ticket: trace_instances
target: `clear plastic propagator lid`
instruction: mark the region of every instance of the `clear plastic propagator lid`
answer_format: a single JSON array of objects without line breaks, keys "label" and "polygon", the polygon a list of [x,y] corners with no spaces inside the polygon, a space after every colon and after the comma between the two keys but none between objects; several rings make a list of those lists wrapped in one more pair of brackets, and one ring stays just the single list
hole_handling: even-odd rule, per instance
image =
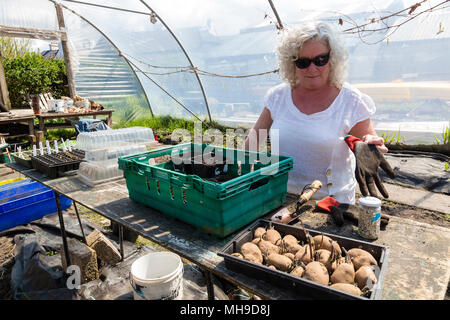
[{"label": "clear plastic propagator lid", "polygon": [[92,132],[83,132],[78,135],[77,140],[77,148],[85,151],[89,150],[113,147],[115,147],[132,144],[142,144],[155,142],[154,134],[151,128],[141,127],[131,127],[127,128],[104,130]]},{"label": "clear plastic propagator lid", "polygon": [[78,171],[78,175],[82,181],[91,186],[113,180],[121,178],[123,175],[123,171],[118,168],[118,163],[116,159],[106,161],[98,162],[81,162]]}]

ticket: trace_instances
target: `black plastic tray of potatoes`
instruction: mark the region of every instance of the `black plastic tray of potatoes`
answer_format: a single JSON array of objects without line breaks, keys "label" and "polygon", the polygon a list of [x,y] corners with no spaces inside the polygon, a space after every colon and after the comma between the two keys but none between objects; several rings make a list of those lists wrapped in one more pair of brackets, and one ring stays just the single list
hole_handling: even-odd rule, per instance
[{"label": "black plastic tray of potatoes", "polygon": [[79,170],[79,165],[84,157],[84,151],[75,149],[67,152],[62,152],[54,153],[49,155],[47,154],[35,156],[31,156],[31,160],[33,168],[38,171],[43,173],[50,178],[56,178],[65,175],[67,171]]},{"label": "black plastic tray of potatoes", "polygon": [[259,227],[267,228],[271,225],[280,233],[282,237],[287,234],[294,235],[299,241],[307,243],[303,229],[289,225],[277,223],[267,220],[259,219],[239,234],[232,240],[217,254],[224,258],[226,268],[238,273],[243,274],[256,279],[265,281],[278,287],[293,290],[301,295],[306,299],[324,299],[345,300],[349,299],[364,300],[379,300],[381,295],[384,277],[386,272],[389,253],[389,247],[353,239],[332,234],[324,233],[306,228],[312,237],[323,234],[338,242],[340,246],[348,250],[355,248],[359,248],[367,251],[372,254],[377,261],[380,271],[377,277],[377,282],[372,288],[367,296],[358,296],[317,283],[306,279],[293,276],[288,273],[277,270],[271,269],[266,266],[236,257],[230,254],[240,251],[241,245],[253,239],[254,230]]}]

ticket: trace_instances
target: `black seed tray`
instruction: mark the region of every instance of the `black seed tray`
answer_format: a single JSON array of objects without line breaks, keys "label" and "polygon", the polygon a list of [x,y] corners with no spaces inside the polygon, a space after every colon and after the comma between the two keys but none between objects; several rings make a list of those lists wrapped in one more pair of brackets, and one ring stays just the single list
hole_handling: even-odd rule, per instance
[{"label": "black seed tray", "polygon": [[313,236],[323,234],[338,242],[340,246],[348,250],[354,248],[359,248],[370,252],[378,262],[379,272],[376,272],[377,282],[370,291],[368,297],[353,295],[306,279],[293,276],[288,273],[271,269],[266,266],[236,257],[230,254],[240,251],[241,245],[253,239],[254,230],[259,227],[267,228],[271,225],[280,233],[282,237],[287,234],[294,235],[299,241],[307,243],[303,229],[289,225],[281,224],[262,219],[259,219],[239,234],[224,247],[224,249],[217,254],[224,258],[225,266],[232,271],[252,277],[269,283],[284,289],[289,289],[301,294],[306,299],[349,300],[376,300],[380,299],[384,277],[386,272],[389,253],[389,247],[330,234],[320,232],[305,228]]},{"label": "black seed tray", "polygon": [[72,152],[62,152],[54,153],[49,155],[47,154],[36,156],[31,156],[32,165],[34,169],[38,171],[43,173],[50,178],[56,178],[64,175],[68,171],[77,170],[84,157],[84,151],[74,149]]}]

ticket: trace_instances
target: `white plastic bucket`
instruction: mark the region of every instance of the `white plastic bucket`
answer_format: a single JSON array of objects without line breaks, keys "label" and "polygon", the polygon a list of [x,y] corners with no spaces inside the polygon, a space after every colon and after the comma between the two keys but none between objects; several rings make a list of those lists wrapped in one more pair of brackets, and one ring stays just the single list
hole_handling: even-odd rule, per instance
[{"label": "white plastic bucket", "polygon": [[132,287],[135,300],[181,300],[183,296],[183,264],[181,259],[177,254],[170,252],[154,252],[141,257],[134,261],[131,267],[130,276],[130,282]]}]

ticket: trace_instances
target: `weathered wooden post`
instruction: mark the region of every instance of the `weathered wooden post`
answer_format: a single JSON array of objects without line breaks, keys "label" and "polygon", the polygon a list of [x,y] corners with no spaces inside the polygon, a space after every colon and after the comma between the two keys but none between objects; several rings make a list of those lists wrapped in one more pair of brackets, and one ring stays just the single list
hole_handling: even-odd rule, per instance
[{"label": "weathered wooden post", "polygon": [[3,58],[0,54],[0,106],[0,111],[7,111],[11,110],[11,105],[9,97],[9,93],[7,87],[6,79],[4,70],[2,62]]},{"label": "weathered wooden post", "polygon": [[68,82],[69,90],[70,97],[73,99],[76,95],[71,61],[71,54],[69,46],[67,40],[67,36],[64,19],[62,8],[61,4],[55,3],[56,10],[59,27],[60,31],[65,33],[66,37],[61,38],[62,47],[64,55],[64,59],[65,63]]}]

